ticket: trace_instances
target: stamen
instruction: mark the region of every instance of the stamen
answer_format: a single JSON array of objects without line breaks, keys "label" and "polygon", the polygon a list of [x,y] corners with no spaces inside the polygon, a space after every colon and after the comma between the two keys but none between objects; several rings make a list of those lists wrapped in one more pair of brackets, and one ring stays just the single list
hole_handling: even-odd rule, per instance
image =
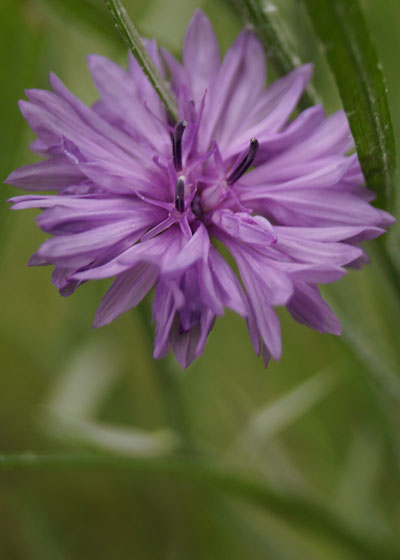
[{"label": "stamen", "polygon": [[182,139],[184,131],[187,125],[187,121],[183,120],[179,122],[175,126],[172,136],[173,157],[173,161],[175,169],[178,172],[182,170]]},{"label": "stamen", "polygon": [[252,164],[254,160],[259,146],[259,141],[255,138],[250,139],[250,145],[249,149],[247,153],[236,168],[234,170],[227,179],[227,184],[231,186],[232,185],[243,176],[243,175],[249,168]]},{"label": "stamen", "polygon": [[184,195],[185,197],[184,189],[185,185],[184,181],[184,177],[180,176],[177,181],[176,184],[175,203],[175,207],[178,212],[183,213],[185,208],[185,200]]}]

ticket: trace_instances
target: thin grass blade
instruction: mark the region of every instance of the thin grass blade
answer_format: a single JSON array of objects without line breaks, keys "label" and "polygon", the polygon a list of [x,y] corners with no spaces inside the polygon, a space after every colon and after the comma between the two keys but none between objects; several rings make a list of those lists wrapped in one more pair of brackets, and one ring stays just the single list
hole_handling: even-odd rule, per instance
[{"label": "thin grass blade", "polygon": [[330,367],[316,374],[288,393],[279,398],[276,402],[268,405],[254,413],[234,444],[233,449],[238,450],[246,450],[246,457],[248,461],[249,454],[259,452],[263,447],[283,430],[287,428],[298,420],[302,415],[307,413],[311,408],[315,406],[331,392],[337,381],[333,368]]}]

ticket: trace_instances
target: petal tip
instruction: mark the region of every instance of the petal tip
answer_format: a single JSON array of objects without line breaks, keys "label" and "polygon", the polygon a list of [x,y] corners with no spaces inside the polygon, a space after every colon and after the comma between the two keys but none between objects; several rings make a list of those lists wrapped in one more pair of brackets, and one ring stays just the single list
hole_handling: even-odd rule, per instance
[{"label": "petal tip", "polygon": [[[17,174],[17,170],[13,170],[15,171],[10,172],[7,176],[3,181],[4,185],[5,184],[15,185],[14,180]],[[13,199],[11,198],[12,199],[8,199],[7,202],[13,203]]]}]

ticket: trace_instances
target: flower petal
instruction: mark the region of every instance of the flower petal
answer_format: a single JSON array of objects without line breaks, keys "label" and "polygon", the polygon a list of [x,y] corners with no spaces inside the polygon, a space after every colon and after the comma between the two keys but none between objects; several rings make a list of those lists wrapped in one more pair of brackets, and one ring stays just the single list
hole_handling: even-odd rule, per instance
[{"label": "flower petal", "polygon": [[[255,43],[254,35],[245,29],[236,39],[226,54],[222,64],[209,87],[207,101],[199,133],[199,144],[204,151],[210,147],[213,137],[219,139],[224,131],[224,124],[230,128],[230,124],[225,117],[225,112],[232,102],[231,114],[241,108],[240,114],[235,115],[235,118],[247,118],[242,112],[245,108],[242,103],[246,93],[248,103],[255,99],[265,84],[265,75],[264,56],[259,47]],[[231,96],[234,91],[238,91],[236,101]],[[248,62],[251,54],[255,55],[254,61]],[[246,141],[248,145],[250,137]]]},{"label": "flower petal", "polygon": [[243,212],[235,213],[227,209],[213,211],[211,219],[215,225],[227,234],[245,243],[255,246],[267,246],[276,243],[277,239],[277,235],[273,227],[268,220],[260,216],[252,216]]},{"label": "flower petal", "polygon": [[103,298],[97,311],[93,326],[98,327],[102,326],[110,322],[120,315],[128,311],[139,303],[152,288],[158,276],[158,269],[153,265],[141,263],[130,270],[118,276]]},{"label": "flower petal", "polygon": [[262,94],[257,102],[248,106],[248,115],[243,119],[239,134],[236,131],[234,145],[232,146],[232,138],[226,138],[225,143],[220,146],[221,151],[226,158],[234,149],[238,151],[243,149],[252,137],[263,137],[267,130],[269,135],[275,133],[285,124],[296,105],[308,82],[311,76],[312,70],[312,65],[308,64],[298,68],[283,78],[276,81]]},{"label": "flower petal", "polygon": [[213,29],[207,17],[201,10],[197,9],[187,28],[185,36],[183,52],[183,59],[194,102],[198,108],[206,90],[209,90],[215,79],[215,77],[220,65],[220,58],[218,42]]},{"label": "flower petal", "polygon": [[131,239],[140,234],[140,229],[137,234],[138,223],[134,224],[131,219],[127,220],[125,219],[117,223],[113,223],[91,229],[80,233],[76,233],[69,235],[60,235],[45,241],[38,251],[39,256],[53,262],[59,261],[68,262],[72,265],[75,261],[74,257],[88,255],[92,257],[102,251],[126,239]]},{"label": "flower petal", "polygon": [[322,333],[329,333],[339,335],[341,334],[341,327],[339,322],[328,305],[321,297],[317,288],[306,284],[298,282],[295,286],[294,294],[287,306],[289,311],[295,320]]},{"label": "flower petal", "polygon": [[166,129],[151,113],[146,106],[145,101],[138,93],[137,87],[131,76],[120,67],[106,58],[98,55],[89,55],[88,64],[96,86],[107,109],[108,118],[119,124],[135,138],[142,138],[158,153],[166,154],[170,147],[170,140]]},{"label": "flower petal", "polygon": [[85,176],[74,166],[68,158],[60,156],[52,158],[48,160],[24,166],[9,174],[5,182],[6,183],[21,187],[28,190],[57,190],[84,180]]},{"label": "flower petal", "polygon": [[209,259],[210,267],[213,272],[214,280],[216,284],[221,300],[225,306],[231,309],[244,317],[248,316],[248,311],[246,297],[239,281],[232,269],[225,260],[213,246],[210,249]]}]

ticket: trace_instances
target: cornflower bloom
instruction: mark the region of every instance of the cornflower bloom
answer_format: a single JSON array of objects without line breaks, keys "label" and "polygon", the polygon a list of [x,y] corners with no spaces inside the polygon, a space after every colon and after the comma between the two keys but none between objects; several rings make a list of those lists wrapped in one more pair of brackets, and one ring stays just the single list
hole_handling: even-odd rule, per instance
[{"label": "cornflower bloom", "polygon": [[[163,358],[171,347],[183,368],[201,354],[216,318],[228,307],[246,319],[253,348],[267,363],[271,355],[277,361],[281,354],[280,323],[274,307],[285,306],[296,320],[320,332],[340,334],[340,324],[320,294],[316,284],[337,281],[349,266],[358,267],[366,260],[360,242],[379,236],[393,220],[390,215],[368,204],[374,196],[365,188],[357,154],[348,155],[353,143],[346,118],[342,110],[326,118],[322,106],[312,107],[289,119],[312,74],[312,65],[304,65],[267,87],[265,59],[262,47],[253,33],[244,29],[221,61],[216,37],[206,16],[197,10],[186,31],[182,64],[164,49],[160,54],[154,41],[146,42],[148,51],[162,73],[168,74],[179,105],[179,121],[174,124],[133,56],[126,71],[102,56],[89,56],[89,67],[101,98],[89,108],[67,90],[55,74],[49,77],[53,91],[27,90],[28,101],[20,101],[20,110],[37,136],[31,148],[47,159],[12,172],[6,182],[33,191],[57,190],[56,195],[36,194],[11,198],[15,209],[42,208],[37,225],[51,236],[30,259],[30,265],[54,265],[53,282],[63,296],[69,296],[84,281],[115,277],[98,309],[93,326],[100,327],[135,306],[154,286],[153,316],[156,323],[154,358]],[[226,247],[236,263],[240,280],[212,240]]]}]

